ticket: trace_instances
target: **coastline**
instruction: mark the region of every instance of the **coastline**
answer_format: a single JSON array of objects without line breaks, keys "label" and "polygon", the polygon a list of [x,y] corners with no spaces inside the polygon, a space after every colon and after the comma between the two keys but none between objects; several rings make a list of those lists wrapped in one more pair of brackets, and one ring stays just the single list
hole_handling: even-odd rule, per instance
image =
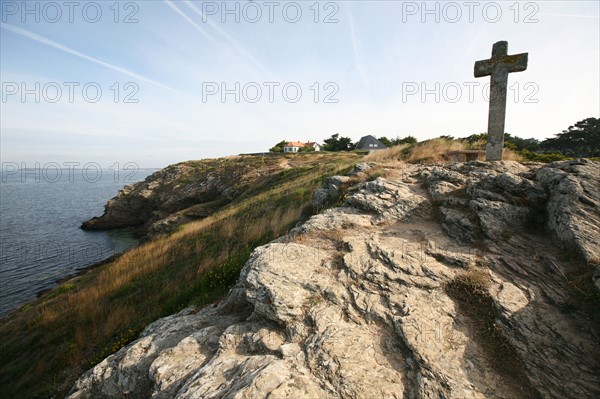
[{"label": "coastline", "polygon": [[[70,273],[60,278],[55,281],[55,286],[39,290],[35,293],[35,297],[30,299],[11,310],[0,316],[0,323],[4,322],[4,321],[20,311],[25,307],[29,306],[34,302],[43,298],[60,288],[61,285],[73,279],[84,275],[90,271],[115,261],[128,252],[138,247],[144,243],[142,241],[138,241],[138,243],[124,250],[114,253],[103,259],[92,263],[88,265],[77,268],[76,271]],[[126,228],[119,230],[128,230]],[[132,237],[135,237],[132,232]]]},{"label": "coastline", "polygon": [[96,268],[117,260],[121,256],[135,247],[130,248],[130,249],[111,255],[103,260],[93,263],[90,265],[79,268],[76,272],[70,274],[56,281],[57,286],[51,288],[40,290],[36,295],[36,299],[42,298],[58,288],[63,284],[68,281],[75,278],[83,275],[92,270]]}]

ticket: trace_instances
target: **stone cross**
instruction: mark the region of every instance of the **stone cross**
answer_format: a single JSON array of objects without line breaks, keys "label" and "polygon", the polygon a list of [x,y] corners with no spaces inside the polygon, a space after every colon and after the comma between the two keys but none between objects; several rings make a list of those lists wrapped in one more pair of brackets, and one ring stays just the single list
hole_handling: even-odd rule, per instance
[{"label": "stone cross", "polygon": [[507,41],[499,41],[493,45],[492,53],[492,57],[486,60],[476,61],[474,69],[474,76],[477,77],[491,76],[489,105],[488,128],[488,141],[486,147],[486,161],[492,161],[502,160],[506,107],[506,98],[508,74],[512,72],[520,72],[526,70],[528,59],[528,53],[512,55],[507,55],[508,45]]}]

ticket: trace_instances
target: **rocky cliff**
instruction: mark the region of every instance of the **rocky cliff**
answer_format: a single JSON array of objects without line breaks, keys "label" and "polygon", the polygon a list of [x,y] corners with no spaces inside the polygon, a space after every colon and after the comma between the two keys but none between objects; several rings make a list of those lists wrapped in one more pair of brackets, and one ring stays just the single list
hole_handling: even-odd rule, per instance
[{"label": "rocky cliff", "polygon": [[[326,209],[276,241],[256,249],[242,271],[238,283],[221,303],[201,309],[190,308],[149,325],[139,339],[106,359],[80,377],[70,393],[70,398],[126,397],[131,398],[501,398],[600,398],[600,282],[595,272],[600,260],[600,162],[572,161],[544,165],[525,165],[509,162],[456,164],[435,166],[403,165],[381,168],[381,177],[352,186],[342,194],[343,206]],[[357,182],[357,178],[333,180],[315,196],[321,204],[341,188],[339,182]]]},{"label": "rocky cliff", "polygon": [[184,162],[169,166],[156,172],[141,182],[124,187],[116,196],[107,202],[103,215],[84,222],[81,227],[86,230],[105,230],[128,227],[136,227],[138,235],[145,238],[152,238],[175,231],[180,225],[196,220],[202,219],[216,212],[222,207],[246,194],[251,193],[252,188],[257,186],[269,179],[276,179],[278,175],[290,168],[318,162],[319,158],[301,160],[283,157],[234,156],[225,158]]}]

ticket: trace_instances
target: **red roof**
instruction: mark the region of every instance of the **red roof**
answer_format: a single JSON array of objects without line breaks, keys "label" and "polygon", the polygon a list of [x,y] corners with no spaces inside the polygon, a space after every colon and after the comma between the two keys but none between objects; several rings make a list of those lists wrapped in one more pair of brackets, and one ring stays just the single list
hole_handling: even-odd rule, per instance
[{"label": "red roof", "polygon": [[300,142],[289,142],[285,145],[288,147],[304,147],[305,145],[304,143]]},{"label": "red roof", "polygon": [[313,147],[318,143],[314,142],[308,142],[304,143],[300,142],[288,142],[286,145],[286,147],[303,147],[307,146],[309,147]]}]

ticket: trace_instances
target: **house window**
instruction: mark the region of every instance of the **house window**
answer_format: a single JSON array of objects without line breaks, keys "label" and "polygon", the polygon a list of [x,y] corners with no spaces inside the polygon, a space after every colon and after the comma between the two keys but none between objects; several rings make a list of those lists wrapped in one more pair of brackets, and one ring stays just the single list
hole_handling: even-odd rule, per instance
[{"label": "house window", "polygon": [[374,144],[369,144],[369,147],[374,147]]}]

